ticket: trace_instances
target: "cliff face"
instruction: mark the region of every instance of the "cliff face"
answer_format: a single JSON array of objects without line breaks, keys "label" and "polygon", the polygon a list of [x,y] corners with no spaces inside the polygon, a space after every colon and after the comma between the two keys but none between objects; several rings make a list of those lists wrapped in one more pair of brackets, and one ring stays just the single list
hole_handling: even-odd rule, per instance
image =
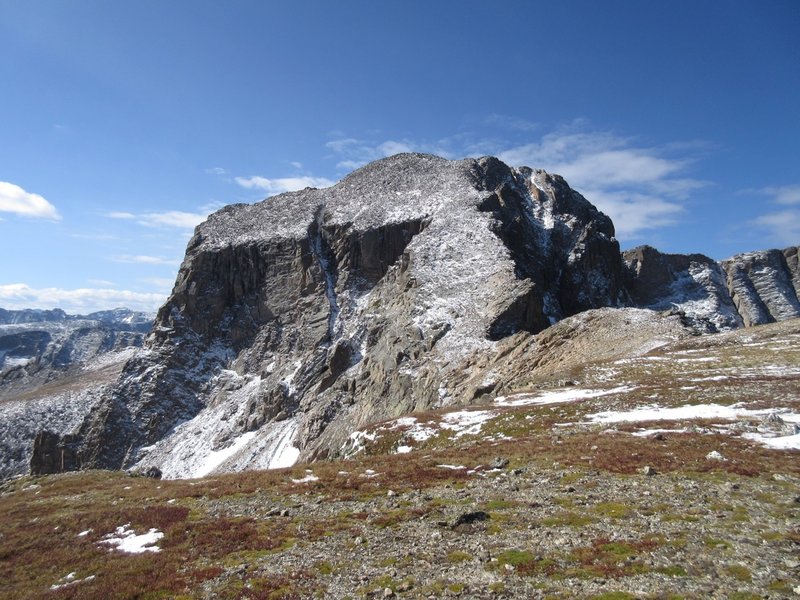
[{"label": "cliff face", "polygon": [[685,255],[663,254],[647,245],[622,253],[627,275],[626,286],[635,305],[656,310],[678,309],[697,326],[708,331],[715,331],[779,321],[800,316],[800,271],[797,247],[741,254],[719,263],[700,254]]},{"label": "cliff face", "polygon": [[[216,212],[195,230],[170,298],[161,309],[144,349],[128,361],[114,388],[103,396],[69,444],[70,461],[83,467],[158,467],[166,477],[202,476],[211,472],[286,466],[299,460],[339,455],[354,430],[370,422],[437,407],[469,403],[525,380],[531,355],[558,375],[558,365],[536,349],[541,345],[557,349],[561,337],[556,328],[540,338],[532,336],[570,316],[600,307],[641,307],[676,313],[668,324],[649,322],[652,311],[600,315],[607,327],[636,327],[657,337],[734,328],[797,315],[798,249],[745,255],[720,264],[702,255],[666,255],[646,246],[621,254],[611,221],[557,176],[527,168],[513,169],[494,158],[451,161],[427,155],[402,154],[366,165],[330,188],[283,194],[252,205],[233,205]],[[591,360],[592,349],[576,342],[569,361]],[[57,456],[59,441],[44,435],[40,455]],[[657,342],[637,339],[637,348]]]},{"label": "cliff face", "polygon": [[519,331],[537,332],[571,314],[596,307],[624,305],[622,265],[612,223],[559,177],[528,169],[513,170],[496,159],[449,161],[431,156],[407,154],[372,163],[325,190],[310,189],[274,197],[257,204],[227,206],[199,226],[189,246],[172,295],[159,312],[145,351],[129,362],[111,398],[83,425],[81,459],[83,466],[122,467],[138,463],[158,465],[168,477],[201,474],[213,469],[279,466],[297,458],[334,454],[356,425],[444,404],[463,402],[464,360],[492,348],[495,342]]}]

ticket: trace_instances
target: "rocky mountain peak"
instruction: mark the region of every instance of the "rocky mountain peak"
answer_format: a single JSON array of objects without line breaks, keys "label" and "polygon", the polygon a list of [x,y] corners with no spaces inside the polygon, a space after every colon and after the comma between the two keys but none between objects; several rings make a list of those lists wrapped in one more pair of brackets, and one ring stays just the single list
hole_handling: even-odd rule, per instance
[{"label": "rocky mountain peak", "polygon": [[570,314],[597,307],[621,305],[626,301],[619,250],[611,221],[558,177],[530,168],[514,169],[491,157],[453,161],[425,154],[401,154],[361,167],[331,188],[303,190],[276,196],[252,205],[233,205],[216,212],[198,227],[189,245],[172,295],[159,312],[146,351],[129,363],[105,409],[84,425],[84,464],[116,467],[146,462],[156,464],[169,476],[197,473],[208,467],[240,468],[278,464],[294,448],[306,457],[335,454],[356,424],[443,404],[463,402],[459,388],[473,356],[490,351],[496,341],[520,331],[538,332]]},{"label": "rocky mountain peak", "polygon": [[[642,247],[621,255],[612,221],[558,176],[530,168],[513,168],[492,157],[452,161],[426,154],[400,154],[365,165],[331,187],[282,194],[251,205],[231,205],[213,214],[194,231],[171,296],[158,314],[144,349],[128,361],[116,384],[70,440],[70,453],[82,467],[158,467],[166,477],[198,476],[217,471],[286,466],[299,460],[339,456],[358,426],[416,411],[470,403],[513,385],[502,374],[526,371],[525,354],[512,348],[536,346],[536,335],[568,316],[603,307],[633,306],[672,311],[696,331],[715,331],[759,322],[741,310],[758,299],[775,319],[790,315],[797,300],[797,252],[718,263],[701,255],[677,256]],[[46,454],[59,448],[50,436]],[[524,361],[506,367],[502,361]]]}]

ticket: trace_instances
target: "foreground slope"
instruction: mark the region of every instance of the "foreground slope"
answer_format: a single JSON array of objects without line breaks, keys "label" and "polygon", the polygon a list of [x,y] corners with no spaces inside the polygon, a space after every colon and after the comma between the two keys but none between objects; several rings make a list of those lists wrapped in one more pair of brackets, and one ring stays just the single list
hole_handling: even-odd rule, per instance
[{"label": "foreground slope", "polygon": [[[468,409],[429,411],[367,427],[349,443],[353,458],[269,471],[216,475],[200,480],[161,481],[114,472],[94,471],[18,479],[0,486],[0,511],[4,516],[0,548],[0,597],[19,598],[181,597],[186,598],[561,598],[618,599],[795,598],[800,591],[800,463],[797,450],[788,450],[800,412],[800,319],[710,336],[686,335],[675,316],[637,323],[647,311],[595,311],[565,320],[539,336],[543,343],[524,352],[550,372],[529,378],[526,389]],[[606,342],[593,363],[578,364],[585,338]],[[638,340],[615,327],[626,322],[649,331]],[[569,380],[558,381],[554,364],[562,364]],[[647,348],[644,338],[661,340],[659,346]]]}]

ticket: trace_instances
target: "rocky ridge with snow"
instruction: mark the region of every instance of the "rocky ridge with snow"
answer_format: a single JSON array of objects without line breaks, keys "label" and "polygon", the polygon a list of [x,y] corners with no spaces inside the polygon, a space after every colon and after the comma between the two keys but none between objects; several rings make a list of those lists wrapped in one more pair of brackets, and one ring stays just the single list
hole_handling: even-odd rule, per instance
[{"label": "rocky ridge with snow", "polygon": [[[700,256],[676,257],[645,248],[621,255],[611,221],[558,176],[527,168],[514,169],[493,158],[451,161],[428,155],[402,154],[369,164],[331,187],[283,194],[252,205],[229,205],[196,228],[170,298],[160,311],[144,349],[129,360],[115,385],[84,420],[76,437],[62,442],[80,467],[158,467],[166,477],[193,477],[215,472],[291,465],[298,460],[340,456],[353,431],[371,422],[435,408],[464,405],[513,389],[533,367],[559,373],[557,329],[564,318],[605,307],[641,306],[673,313],[665,318],[650,310],[604,317],[594,324],[615,327],[624,319],[655,337],[636,341],[642,352],[665,339],[791,317],[797,298],[797,252],[761,253],[720,264]],[[590,361],[598,349],[577,343],[569,361]],[[744,307],[760,302],[767,308],[761,316]],[[541,355],[540,346],[550,347],[551,358]]]},{"label": "rocky ridge with snow", "polygon": [[28,469],[34,439],[40,431],[47,430],[57,435],[72,433],[101,399],[103,389],[115,381],[123,364],[143,345],[145,335],[152,325],[152,315],[123,309],[97,312],[87,315],[68,315],[62,310],[0,310],[0,477],[23,473]]}]

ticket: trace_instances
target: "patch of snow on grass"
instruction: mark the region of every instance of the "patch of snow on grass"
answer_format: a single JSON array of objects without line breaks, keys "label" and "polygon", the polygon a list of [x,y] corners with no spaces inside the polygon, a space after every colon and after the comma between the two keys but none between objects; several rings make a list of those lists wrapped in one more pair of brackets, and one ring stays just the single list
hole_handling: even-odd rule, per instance
[{"label": "patch of snow on grass", "polygon": [[479,411],[460,411],[444,414],[441,426],[446,429],[451,430],[456,432],[454,437],[458,438],[467,435],[475,435],[479,433],[484,423],[495,417],[496,413],[489,411]]},{"label": "patch of snow on grass", "polygon": [[466,467],[462,465],[461,465],[440,464],[436,467],[452,470],[461,470],[466,469]]},{"label": "patch of snow on grass", "polygon": [[291,478],[292,482],[297,484],[314,482],[319,480],[319,477],[315,476],[312,471],[306,469],[306,474],[303,478],[297,479]]},{"label": "patch of snow on grass", "polygon": [[395,452],[397,454],[402,454],[409,453],[414,449],[410,446],[406,445],[400,445],[402,446],[398,446]]},{"label": "patch of snow on grass", "polygon": [[58,582],[50,586],[50,590],[54,591],[75,585],[79,583],[91,581],[95,579],[95,575],[91,575],[81,579],[77,579],[77,572],[72,572],[61,578]]},{"label": "patch of snow on grass", "polygon": [[771,436],[759,433],[743,433],[742,437],[749,440],[757,442],[767,447],[774,449],[796,449],[800,450],[800,433],[792,435],[779,436],[771,437]]},{"label": "patch of snow on grass", "polygon": [[524,393],[522,394],[515,394],[508,397],[501,396],[495,399],[495,404],[502,406],[542,405],[574,401],[620,393],[626,393],[636,388],[628,386],[622,386],[611,389],[605,390],[598,390],[575,388],[556,390],[535,394]]},{"label": "patch of snow on grass", "polygon": [[[756,417],[763,417],[774,411],[774,409],[756,410],[747,409],[736,405],[698,404],[667,408],[654,405],[646,406],[626,411],[606,411],[587,415],[591,422],[600,423],[611,423],[647,421],[709,419],[735,420],[739,418]],[[780,416],[786,420],[792,420],[793,415],[789,414]],[[788,412],[788,409],[778,409],[782,412]]]},{"label": "patch of snow on grass", "polygon": [[155,545],[158,541],[164,537],[163,533],[152,527],[146,534],[135,535],[129,523],[116,528],[115,532],[106,536],[98,543],[116,546],[116,550],[128,553],[160,552],[161,549]]}]

